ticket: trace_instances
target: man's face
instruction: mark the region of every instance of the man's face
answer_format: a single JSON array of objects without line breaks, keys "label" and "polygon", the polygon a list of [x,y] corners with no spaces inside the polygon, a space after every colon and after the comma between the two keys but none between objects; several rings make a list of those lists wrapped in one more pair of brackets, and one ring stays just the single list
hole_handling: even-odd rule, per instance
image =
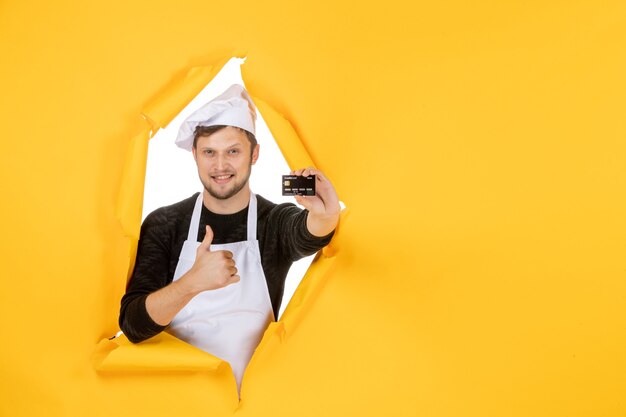
[{"label": "man's face", "polygon": [[192,150],[197,164],[200,180],[209,194],[216,199],[225,200],[234,196],[247,186],[251,171],[251,167],[258,158],[259,146],[257,145],[251,155],[250,149],[251,145],[244,131],[228,126],[208,136],[198,137],[196,145]]}]

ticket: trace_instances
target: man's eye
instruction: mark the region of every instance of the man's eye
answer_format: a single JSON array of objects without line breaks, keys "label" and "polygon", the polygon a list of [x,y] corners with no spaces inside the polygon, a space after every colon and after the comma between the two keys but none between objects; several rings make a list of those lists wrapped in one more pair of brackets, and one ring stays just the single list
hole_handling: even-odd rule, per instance
[{"label": "man's eye", "polygon": [[206,150],[203,152],[207,155],[212,155],[213,153],[213,151],[211,150]]},{"label": "man's eye", "polygon": [[228,152],[231,154],[235,154],[239,153],[239,150],[237,149],[232,149]]}]

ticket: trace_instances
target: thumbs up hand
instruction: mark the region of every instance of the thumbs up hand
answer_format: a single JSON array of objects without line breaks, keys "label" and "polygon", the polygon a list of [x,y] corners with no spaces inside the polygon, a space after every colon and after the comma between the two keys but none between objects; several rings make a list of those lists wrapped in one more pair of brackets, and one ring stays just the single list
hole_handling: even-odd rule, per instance
[{"label": "thumbs up hand", "polygon": [[168,325],[183,307],[195,296],[201,292],[221,288],[239,281],[232,252],[223,250],[211,251],[210,246],[213,239],[213,230],[207,225],[205,237],[197,249],[195,262],[191,269],[177,280],[162,288],[148,295],[145,302],[146,310],[153,321],[163,326]]},{"label": "thumbs up hand", "polygon": [[197,249],[195,262],[189,273],[186,274],[185,278],[198,292],[217,289],[237,282],[241,279],[237,274],[237,270],[232,252],[224,250],[215,251],[211,251],[210,246],[213,239],[213,231],[207,224],[205,237]]}]

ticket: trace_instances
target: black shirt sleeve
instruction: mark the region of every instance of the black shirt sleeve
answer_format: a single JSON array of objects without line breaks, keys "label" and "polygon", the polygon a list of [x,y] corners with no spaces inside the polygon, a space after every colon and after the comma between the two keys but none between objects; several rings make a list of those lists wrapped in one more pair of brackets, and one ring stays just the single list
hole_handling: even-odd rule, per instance
[{"label": "black shirt sleeve", "polygon": [[119,322],[120,327],[129,340],[135,343],[149,338],[163,331],[166,327],[155,323],[148,314],[145,305],[146,299],[149,294],[167,285],[172,280],[167,277],[171,255],[166,228],[168,223],[166,214],[164,210],[157,210],[148,216],[142,225],[134,270],[130,281],[127,286],[126,293],[122,298]]},{"label": "black shirt sleeve", "polygon": [[313,254],[328,244],[334,232],[324,237],[316,237],[309,232],[306,224],[308,216],[308,210],[303,210],[298,208],[292,204],[286,203],[277,206],[273,209],[266,226],[266,233],[278,243],[278,247],[283,257],[291,263],[305,257]]}]

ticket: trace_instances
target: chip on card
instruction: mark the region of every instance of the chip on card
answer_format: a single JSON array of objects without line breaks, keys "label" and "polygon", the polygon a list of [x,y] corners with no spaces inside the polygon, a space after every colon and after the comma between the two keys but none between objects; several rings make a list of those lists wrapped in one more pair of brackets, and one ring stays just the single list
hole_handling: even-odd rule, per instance
[{"label": "chip on card", "polygon": [[282,196],[289,196],[300,195],[307,196],[315,196],[315,175],[308,176],[284,175],[282,177]]}]

